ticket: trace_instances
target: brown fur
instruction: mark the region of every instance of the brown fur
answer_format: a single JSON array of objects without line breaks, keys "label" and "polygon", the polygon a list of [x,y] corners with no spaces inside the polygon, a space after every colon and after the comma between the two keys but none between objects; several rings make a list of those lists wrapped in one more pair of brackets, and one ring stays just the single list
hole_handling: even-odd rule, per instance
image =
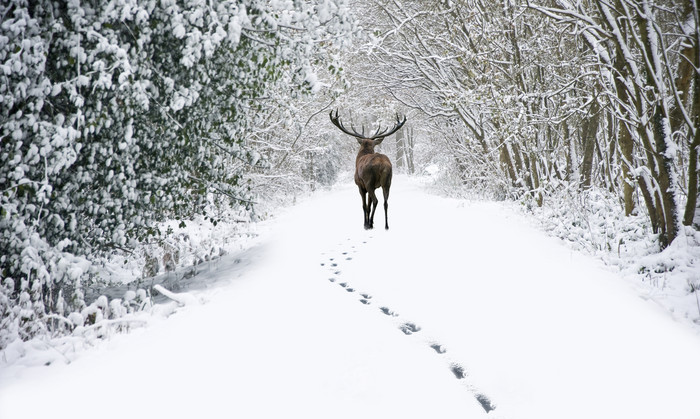
[{"label": "brown fur", "polygon": [[355,182],[362,197],[365,228],[369,229],[373,228],[373,222],[374,216],[378,202],[375,192],[377,188],[381,187],[384,195],[385,226],[388,230],[388,199],[392,177],[392,165],[389,158],[386,155],[374,152],[374,147],[380,143],[383,139],[374,140],[357,138],[361,146],[356,159],[356,163]]},{"label": "brown fur", "polygon": [[397,113],[396,123],[392,129],[386,128],[382,131],[380,126],[372,136],[368,137],[364,135],[364,126],[360,134],[351,126],[352,130],[348,130],[341,122],[337,109],[335,115],[331,110],[330,115],[331,122],[343,132],[349,135],[356,137],[360,147],[356,160],[355,182],[362,197],[365,229],[372,229],[374,217],[378,203],[375,190],[381,186],[384,197],[385,227],[388,230],[388,199],[392,176],[392,166],[390,160],[387,156],[374,151],[375,146],[380,144],[386,136],[392,135],[406,123],[406,116],[401,121]]}]

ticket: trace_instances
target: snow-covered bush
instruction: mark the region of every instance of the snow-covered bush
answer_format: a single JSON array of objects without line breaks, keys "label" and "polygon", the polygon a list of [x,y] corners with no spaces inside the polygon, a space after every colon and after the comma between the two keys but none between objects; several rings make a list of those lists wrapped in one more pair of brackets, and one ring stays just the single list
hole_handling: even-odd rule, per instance
[{"label": "snow-covered bush", "polygon": [[700,279],[697,274],[700,261],[700,233],[692,227],[682,229],[682,236],[662,251],[659,234],[654,234],[647,214],[641,212],[626,217],[619,199],[608,191],[597,188],[582,192],[575,188],[563,188],[549,196],[542,207],[538,207],[528,200],[522,200],[527,211],[535,215],[545,230],[552,235],[560,238],[570,247],[601,258],[607,265],[621,272],[635,282],[642,282],[641,292],[665,307],[678,318],[700,324],[700,302],[697,298],[697,291],[700,287]]},{"label": "snow-covered bush", "polygon": [[[310,63],[318,47],[343,40],[353,29],[343,0],[320,0],[313,2],[238,0],[221,1],[189,0],[34,1],[11,0],[0,5],[0,191],[0,349],[16,338],[26,339],[42,333],[78,327],[89,319],[117,315],[122,312],[104,301],[85,315],[85,310],[94,305],[85,300],[85,282],[95,273],[90,262],[104,254],[132,249],[140,244],[162,241],[166,233],[161,227],[166,220],[185,220],[212,210],[212,204],[250,209],[253,194],[247,175],[262,159],[247,137],[288,97],[319,89]],[[128,307],[127,299],[116,305]]]}]

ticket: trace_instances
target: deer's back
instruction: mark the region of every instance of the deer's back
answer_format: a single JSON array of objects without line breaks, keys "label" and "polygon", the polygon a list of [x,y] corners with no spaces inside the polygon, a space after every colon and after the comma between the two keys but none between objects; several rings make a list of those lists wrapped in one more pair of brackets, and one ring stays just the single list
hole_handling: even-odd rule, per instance
[{"label": "deer's back", "polygon": [[357,165],[355,177],[355,181],[357,185],[362,187],[367,190],[371,189],[373,190],[379,187],[387,188],[391,185],[392,172],[392,166],[389,158],[385,155],[377,153],[360,156],[357,160]]}]

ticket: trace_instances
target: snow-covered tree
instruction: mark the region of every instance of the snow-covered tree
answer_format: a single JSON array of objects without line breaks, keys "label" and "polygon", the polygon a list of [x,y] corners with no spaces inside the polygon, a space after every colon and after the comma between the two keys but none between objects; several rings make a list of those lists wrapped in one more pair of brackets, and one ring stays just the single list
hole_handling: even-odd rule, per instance
[{"label": "snow-covered tree", "polygon": [[655,2],[636,0],[570,2],[566,0],[481,2],[477,0],[439,1],[358,0],[363,6],[359,19],[371,35],[363,50],[367,85],[382,89],[406,106],[421,112],[431,123],[432,131],[444,138],[454,167],[468,186],[470,178],[488,181],[490,189],[505,191],[507,196],[529,199],[541,206],[548,196],[579,190],[582,197],[592,189],[600,189],[619,196],[628,215],[639,211],[638,196],[662,247],[674,240],[683,224],[691,225],[697,208],[698,161],[696,88],[697,84],[697,8],[690,2]]},{"label": "snow-covered tree", "polygon": [[265,163],[249,135],[291,98],[319,88],[312,63],[320,48],[340,43],[353,31],[353,24],[343,0],[293,1],[230,0],[226,1],[184,0],[40,1],[12,0],[0,5],[0,78],[0,188],[0,281],[2,285],[0,347],[16,337],[26,338],[46,329],[49,317],[74,327],[79,321],[66,315],[85,306],[82,289],[91,257],[159,238],[158,222],[168,219],[185,219],[208,209],[213,195],[217,204],[249,207],[253,193],[248,174]]},{"label": "snow-covered tree", "polygon": [[[664,247],[676,238],[681,228],[681,221],[689,225],[693,222],[697,198],[698,142],[696,136],[700,113],[696,89],[699,81],[697,73],[698,39],[697,6],[691,2],[652,2],[645,0],[594,1],[575,4],[564,0],[560,0],[532,7],[563,25],[572,26],[589,48],[589,54],[595,57],[599,70],[599,85],[610,108],[613,131],[617,133],[624,176],[626,211],[631,212],[631,186],[636,183],[643,197],[654,231],[659,233],[661,242]],[[683,209],[682,196],[687,196],[685,213]],[[687,166],[687,178],[680,170]]]}]

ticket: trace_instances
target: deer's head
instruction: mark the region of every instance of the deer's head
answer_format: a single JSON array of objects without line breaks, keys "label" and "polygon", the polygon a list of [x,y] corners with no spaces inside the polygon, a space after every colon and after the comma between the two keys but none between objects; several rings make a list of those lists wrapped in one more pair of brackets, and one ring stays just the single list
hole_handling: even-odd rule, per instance
[{"label": "deer's head", "polygon": [[369,154],[374,153],[374,147],[380,144],[387,136],[391,135],[400,129],[406,123],[406,117],[404,117],[402,121],[397,114],[396,118],[396,123],[394,127],[390,129],[388,128],[382,129],[381,124],[373,135],[366,136],[364,126],[361,127],[361,132],[358,133],[351,123],[351,130],[347,130],[340,120],[338,109],[335,113],[331,110],[330,115],[331,122],[343,132],[356,138],[360,146],[360,154]]}]

